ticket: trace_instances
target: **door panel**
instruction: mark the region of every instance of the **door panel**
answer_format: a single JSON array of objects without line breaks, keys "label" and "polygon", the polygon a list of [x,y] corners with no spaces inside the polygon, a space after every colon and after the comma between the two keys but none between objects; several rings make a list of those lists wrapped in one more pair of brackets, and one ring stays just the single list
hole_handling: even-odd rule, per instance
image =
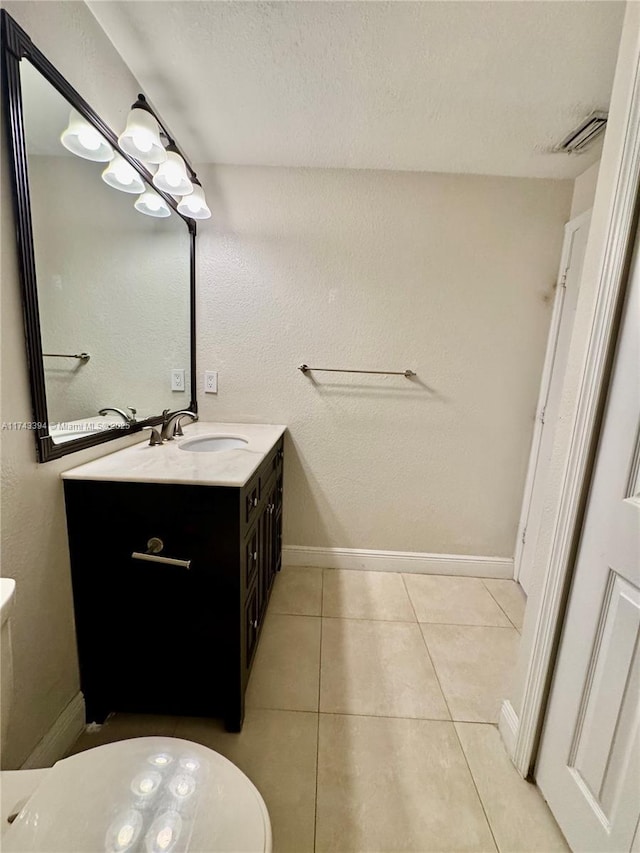
[{"label": "door panel", "polygon": [[546,478],[553,448],[554,432],[578,298],[579,288],[592,211],[587,211],[566,224],[559,277],[545,358],[533,438],[514,559],[515,577],[528,595],[534,578],[533,561],[538,530],[540,525]]},{"label": "door panel", "polygon": [[536,779],[573,850],[603,853],[625,853],[638,843],[636,834],[640,813],[640,506],[638,467],[640,453],[640,264],[637,243],[624,316],[576,562],[576,566],[543,734]]}]

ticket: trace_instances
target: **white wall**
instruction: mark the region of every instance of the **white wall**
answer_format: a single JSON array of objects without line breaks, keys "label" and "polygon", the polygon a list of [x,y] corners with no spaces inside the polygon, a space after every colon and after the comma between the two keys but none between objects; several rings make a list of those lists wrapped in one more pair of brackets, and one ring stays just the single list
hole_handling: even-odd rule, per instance
[{"label": "white wall", "polygon": [[[512,557],[563,231],[571,200],[572,182],[410,173],[211,166],[201,172],[215,217],[199,225],[198,370],[219,369],[219,396],[198,395],[203,420],[282,422],[290,427],[286,464],[285,544]],[[319,366],[418,371],[418,378],[315,375],[315,381],[295,370],[301,362]]]},{"label": "white wall", "polygon": [[619,165],[624,144],[629,104],[638,65],[638,34],[640,30],[640,3],[628,3],[624,22],[609,115],[609,120],[601,160],[579,295],[554,440],[554,447],[545,486],[545,502],[535,553],[536,570],[530,592],[510,701],[517,715],[521,712],[524,687],[536,633],[546,569],[550,561],[557,516],[564,485],[565,469],[574,429],[583,371],[595,314],[597,293],[616,191]]},{"label": "white wall", "polygon": [[[30,431],[2,431],[2,531],[2,574],[17,579],[16,605],[12,619],[15,689],[8,748],[2,752],[2,767],[16,768],[24,761],[79,689],[63,496],[60,472],[126,445],[127,438],[44,465],[36,464],[34,436]],[[113,128],[123,125],[138,88],[135,81],[83,3],[50,1],[46,2],[4,2],[4,7],[25,29],[37,45]],[[3,143],[1,166],[2,265],[1,314],[2,348],[1,379],[2,421],[30,421],[32,417],[29,393],[6,148]]]},{"label": "white wall", "polygon": [[600,166],[600,160],[585,170],[584,172],[575,179],[571,208],[570,218],[572,219],[593,207]]}]

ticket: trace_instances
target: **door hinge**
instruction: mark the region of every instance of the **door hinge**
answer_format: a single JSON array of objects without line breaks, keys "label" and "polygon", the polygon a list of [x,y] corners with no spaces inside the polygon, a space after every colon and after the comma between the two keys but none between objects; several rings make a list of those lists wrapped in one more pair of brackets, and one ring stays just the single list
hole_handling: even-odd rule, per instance
[{"label": "door hinge", "polygon": [[566,284],[567,278],[568,268],[567,268],[560,278],[560,286],[564,289],[566,289]]},{"label": "door hinge", "polygon": [[524,546],[526,540],[526,536],[527,528],[525,527],[522,532],[521,541],[521,542]]},{"label": "door hinge", "polygon": [[539,417],[540,422],[544,425],[545,421],[545,419],[546,405],[541,411]]}]

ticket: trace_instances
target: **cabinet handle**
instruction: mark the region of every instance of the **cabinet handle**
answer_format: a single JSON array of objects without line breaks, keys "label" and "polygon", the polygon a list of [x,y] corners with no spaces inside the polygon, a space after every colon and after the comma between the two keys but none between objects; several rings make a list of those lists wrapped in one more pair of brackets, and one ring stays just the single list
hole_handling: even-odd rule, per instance
[{"label": "cabinet handle", "polygon": [[254,629],[257,629],[258,623],[257,619],[256,621],[255,619],[252,623]]},{"label": "cabinet handle", "polygon": [[159,556],[152,554],[137,552],[133,552],[131,556],[133,559],[170,565],[187,569],[190,569],[191,560],[183,560]]},{"label": "cabinet handle", "polygon": [[258,556],[257,551],[252,553],[252,560],[257,561]]},{"label": "cabinet handle", "polygon": [[257,507],[259,502],[257,497],[256,496],[253,500],[253,507]]}]

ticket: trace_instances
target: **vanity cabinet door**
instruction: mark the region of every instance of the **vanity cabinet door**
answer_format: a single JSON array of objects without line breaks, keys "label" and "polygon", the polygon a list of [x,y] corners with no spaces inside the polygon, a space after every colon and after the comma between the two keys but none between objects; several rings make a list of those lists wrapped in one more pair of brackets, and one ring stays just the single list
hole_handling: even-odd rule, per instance
[{"label": "vanity cabinet door", "polygon": [[[232,643],[239,626],[240,587],[237,498],[229,504],[229,489],[223,501],[215,489],[126,483],[69,483],[65,484],[72,562],[74,596],[82,683],[90,719],[99,719],[102,711],[121,710],[158,713],[217,715],[224,712],[224,701],[237,658],[221,651]],[[133,553],[144,554],[151,539],[161,539],[164,547],[157,556],[189,561],[189,567],[134,558]]]},{"label": "vanity cabinet door", "polygon": [[259,634],[259,625],[260,621],[258,584],[250,592],[247,601],[245,615],[245,658],[244,665],[248,670],[251,666],[256,647]]},{"label": "vanity cabinet door", "polygon": [[259,579],[260,583],[260,614],[262,619],[268,601],[276,570],[276,518],[275,514],[276,508],[277,480],[273,477],[265,488],[265,501],[261,518],[261,555]]}]

